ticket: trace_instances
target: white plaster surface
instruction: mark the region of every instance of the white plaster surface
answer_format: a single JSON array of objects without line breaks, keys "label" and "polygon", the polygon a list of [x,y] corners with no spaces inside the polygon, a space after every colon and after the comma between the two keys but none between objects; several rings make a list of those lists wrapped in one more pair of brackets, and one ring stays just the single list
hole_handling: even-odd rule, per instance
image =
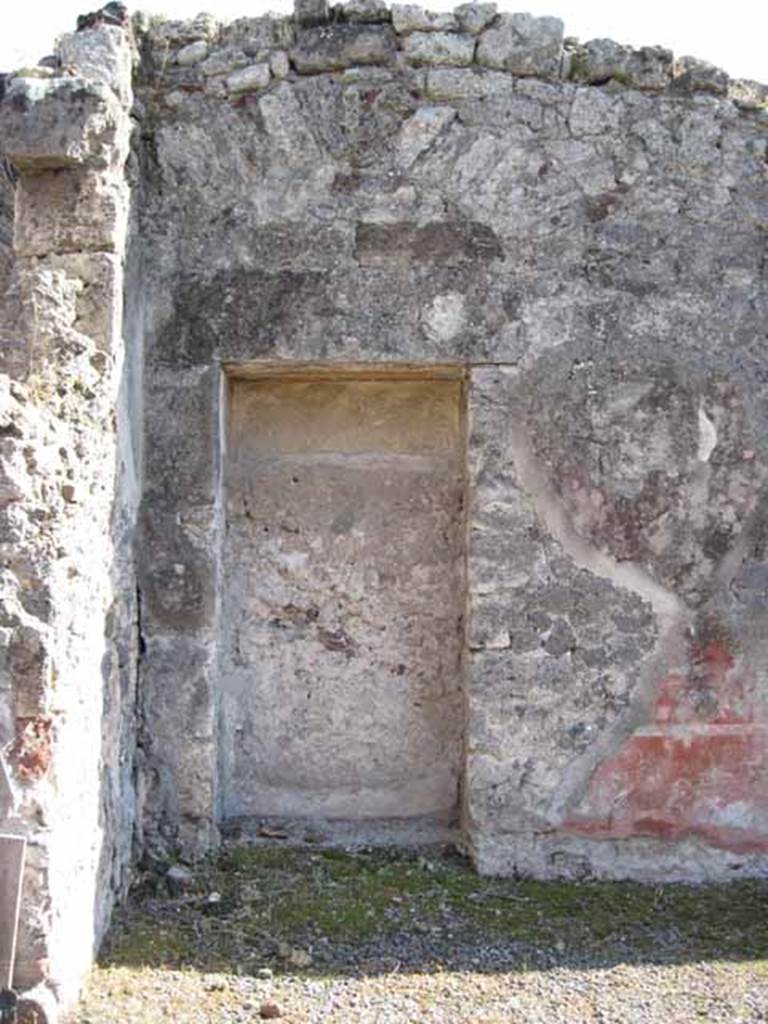
[{"label": "white plaster surface", "polygon": [[460,382],[448,381],[287,381],[236,381],[232,388],[226,479],[226,533],[224,563],[221,756],[224,817],[269,814],[334,818],[407,817],[432,814],[450,816],[456,807],[460,749],[460,674],[463,600]]}]

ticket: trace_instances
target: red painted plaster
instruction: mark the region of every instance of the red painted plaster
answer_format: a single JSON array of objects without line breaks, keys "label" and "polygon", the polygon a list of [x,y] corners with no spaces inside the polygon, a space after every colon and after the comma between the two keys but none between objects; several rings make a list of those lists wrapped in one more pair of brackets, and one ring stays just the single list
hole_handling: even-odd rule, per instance
[{"label": "red painted plaster", "polygon": [[16,719],[16,735],[9,751],[9,759],[16,769],[17,774],[20,779],[31,782],[40,780],[47,774],[52,760],[52,732],[53,722],[49,716],[34,716],[20,717]]},{"label": "red painted plaster", "polygon": [[755,708],[750,696],[753,680],[742,670],[723,638],[713,638],[692,647],[688,674],[670,673],[661,682],[649,722],[628,739],[617,753],[595,769],[581,803],[563,823],[562,830],[596,838],[623,838],[642,835],[675,840],[694,835],[716,846],[739,852],[768,851],[768,721],[756,721]]}]

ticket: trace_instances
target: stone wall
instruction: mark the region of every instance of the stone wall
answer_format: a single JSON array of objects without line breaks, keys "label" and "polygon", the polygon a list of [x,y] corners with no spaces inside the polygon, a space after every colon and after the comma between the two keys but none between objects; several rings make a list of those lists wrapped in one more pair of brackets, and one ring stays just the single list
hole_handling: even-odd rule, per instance
[{"label": "stone wall", "polygon": [[208,847],[220,822],[220,666],[231,654],[222,616],[229,586],[221,568],[222,378],[301,364],[330,371],[363,365],[448,364],[468,372],[469,460],[463,836],[481,871],[692,879],[764,871],[768,846],[766,698],[761,636],[764,618],[765,355],[766,123],[765,90],[661,49],[563,41],[558,19],[496,14],[493,4],[469,5],[445,15],[355,0],[339,9],[301,2],[295,20],[245,19],[221,28],[210,19],[154,25],[140,35],[140,137],[146,418],[142,570],[147,785],[144,815],[148,841],[193,851]]},{"label": "stone wall", "polygon": [[[2,802],[2,830],[24,834],[29,841],[14,985],[30,990],[49,1013],[73,998],[108,922],[114,899],[124,893],[132,850],[137,642],[132,522],[136,488],[131,454],[118,421],[124,418],[124,357],[122,341],[123,253],[129,197],[124,172],[129,145],[130,46],[125,30],[100,28],[62,41],[69,55],[66,76],[46,69],[9,77],[0,111],[1,146],[18,179],[16,187],[13,281],[5,302],[0,352],[0,738],[6,784]],[[7,229],[10,193],[3,178],[1,228]]]},{"label": "stone wall", "polygon": [[[260,803],[264,778],[278,795],[324,744],[335,770],[355,750],[361,780],[407,779],[412,794],[443,743],[447,778],[459,774],[458,840],[484,872],[695,880],[765,873],[768,866],[768,695],[763,637],[768,619],[766,358],[768,151],[767,90],[666,50],[564,40],[558,19],[502,14],[483,2],[442,14],[360,0],[329,10],[321,0],[300,0],[294,18],[121,24],[119,9],[110,7],[60,43],[60,66],[8,77],[0,109],[0,146],[16,173],[14,256],[6,245],[11,179],[0,181],[0,272],[7,280],[0,353],[0,742],[9,779],[2,826],[30,838],[17,983],[71,997],[124,883],[131,852],[194,857],[210,849],[239,812],[296,814],[296,805]],[[319,483],[286,511],[294,480],[280,463],[272,492],[250,433],[237,434],[233,392],[257,393],[263,380],[390,381],[402,404],[409,380],[454,381],[461,392],[461,488],[406,486],[372,473],[381,498],[422,495],[401,542],[374,509],[361,527],[335,502],[354,475],[315,473]],[[386,704],[372,637],[379,619],[397,622],[403,652],[387,684],[401,705]],[[260,671],[272,706],[241,743],[231,695],[249,699]],[[327,604],[299,605],[304,564],[327,573]],[[375,808],[360,785],[343,806],[354,819]],[[310,714],[290,691],[299,678],[321,695]],[[320,408],[304,415],[308,446],[322,434]],[[442,545],[417,536],[426,522],[445,531]],[[452,587],[445,586],[446,551],[455,562]],[[283,759],[281,735],[301,753]]]}]

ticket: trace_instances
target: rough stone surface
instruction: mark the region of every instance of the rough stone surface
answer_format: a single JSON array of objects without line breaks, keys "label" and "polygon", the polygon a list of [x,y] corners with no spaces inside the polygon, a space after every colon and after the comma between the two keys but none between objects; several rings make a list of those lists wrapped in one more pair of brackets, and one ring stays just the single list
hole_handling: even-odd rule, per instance
[{"label": "rough stone surface", "polygon": [[403,125],[399,136],[397,153],[395,158],[398,169],[406,170],[431,146],[435,143],[443,131],[455,118],[456,112],[449,106],[425,106],[416,111]]},{"label": "rough stone surface", "polygon": [[254,64],[234,72],[227,77],[226,84],[227,89],[230,94],[237,94],[257,91],[266,87],[269,83],[271,75],[269,64]]},{"label": "rough stone surface", "polygon": [[199,40],[189,44],[177,52],[176,57],[176,63],[182,66],[193,66],[205,60],[209,52],[209,48],[208,43],[204,40]]},{"label": "rough stone surface", "polygon": [[132,72],[132,56],[130,48],[125,45],[125,31],[116,26],[102,24],[97,28],[65,34],[58,42],[58,56],[62,67],[74,68],[82,78],[107,85],[124,106],[129,106],[132,96],[131,82]]},{"label": "rough stone surface", "polygon": [[226,75],[240,68],[247,66],[249,62],[248,55],[241,49],[237,47],[227,47],[227,48],[213,52],[200,64],[200,71],[207,77]]},{"label": "rough stone surface", "polygon": [[466,66],[472,63],[475,47],[475,38],[446,32],[413,32],[403,40],[403,50],[410,63],[417,65],[453,65]]},{"label": "rough stone surface", "polygon": [[274,52],[270,55],[269,64],[269,68],[273,77],[277,79],[285,78],[290,73],[290,63],[287,53],[279,50]]},{"label": "rough stone surface", "polygon": [[591,84],[603,84],[613,79],[624,85],[651,91],[660,91],[668,87],[672,81],[673,63],[672,52],[660,47],[643,47],[636,50],[619,44],[609,39],[594,39],[577,48],[571,56],[570,67],[570,78]]},{"label": "rough stone surface", "polygon": [[[209,851],[225,814],[361,813],[341,776],[353,777],[379,814],[447,810],[459,777],[459,838],[482,872],[697,880],[767,873],[768,667],[762,641],[768,622],[766,349],[767,91],[690,60],[657,48],[632,49],[603,40],[564,43],[557,19],[493,14],[492,5],[464,5],[448,16],[355,1],[340,11],[302,3],[295,18],[146,24],[131,44],[113,25],[61,44],[76,65],[3,81],[0,138],[14,173],[0,176],[0,525],[0,737],[7,764],[6,827],[31,838],[18,981],[67,996],[125,883],[131,844],[169,862]],[[356,452],[294,484],[285,453],[270,461],[256,450],[269,421],[241,443],[225,384],[295,381],[303,376],[333,387],[385,377],[393,392],[462,379],[462,504],[432,464],[411,488],[398,456]],[[452,706],[458,685],[465,717],[460,756],[437,769],[436,742],[458,750]],[[395,674],[386,675],[376,627],[397,626]],[[407,494],[422,501],[394,531],[381,517]],[[446,582],[460,516],[466,568]],[[126,114],[128,48],[136,56],[134,120]],[[305,412],[301,438],[319,445],[323,416]],[[373,508],[360,497],[366,472],[381,503]],[[327,761],[327,794],[316,804],[312,793]],[[453,664],[440,696],[434,667]]]},{"label": "rough stone surface", "polygon": [[563,28],[562,20],[551,17],[537,17],[527,14],[500,15],[498,21],[482,33],[478,47],[478,62],[484,66],[510,72],[516,75],[533,75],[545,78],[557,77],[560,69]]},{"label": "rough stone surface", "polygon": [[309,27],[322,24],[328,20],[328,7],[327,0],[294,0],[294,19],[298,25],[305,27]]},{"label": "rough stone surface", "polygon": [[374,23],[391,21],[391,12],[384,0],[348,0],[341,5],[342,15],[347,21],[358,22],[370,22]]},{"label": "rough stone surface", "polygon": [[677,90],[685,92],[702,92],[724,96],[728,92],[729,78],[725,72],[711,64],[689,56],[683,56],[676,61],[674,67],[674,85]]},{"label": "rough stone surface", "polygon": [[393,4],[391,10],[393,27],[395,31],[404,35],[413,32],[440,31],[438,32],[455,31],[458,27],[458,19],[454,14],[429,11],[416,5],[404,4]]},{"label": "rough stone surface", "polygon": [[[132,531],[136,497],[132,454],[126,440],[122,326],[123,256],[129,195],[122,168],[128,154],[131,50],[124,30],[106,27],[83,32],[75,44],[68,36],[61,44],[68,56],[67,77],[13,79],[0,107],[4,156],[0,194],[0,268],[0,501],[0,742],[12,798],[4,808],[2,831],[26,835],[29,842],[14,983],[53,1022],[57,1001],[71,1001],[108,922],[113,900],[126,892],[134,826],[135,717],[138,646]],[[15,204],[14,253],[8,259],[11,201]]]},{"label": "rough stone surface", "polygon": [[730,82],[728,91],[728,95],[741,109],[755,111],[764,110],[768,101],[768,86],[751,80],[738,79]]},{"label": "rough stone surface", "polygon": [[295,22],[291,19],[279,19],[266,15],[254,18],[242,18],[220,28],[219,39],[226,46],[235,46],[251,57],[276,47],[284,49],[292,44],[295,38]]},{"label": "rough stone surface", "polygon": [[296,45],[290,52],[290,58],[297,71],[307,74],[343,69],[351,66],[387,63],[395,56],[395,38],[388,26],[360,24],[340,25],[311,29],[300,34]]},{"label": "rough stone surface", "polygon": [[52,250],[61,253],[95,252],[112,251],[123,244],[126,227],[126,209],[119,181],[93,171],[71,171],[64,174],[55,170],[22,177],[16,188],[16,208],[18,212],[18,225],[15,241],[15,252],[21,256],[45,256]]},{"label": "rough stone surface", "polygon": [[115,163],[124,162],[127,150],[128,132],[123,108],[110,88],[101,82],[74,77],[49,79],[31,78],[13,78],[7,87],[0,112],[0,134],[5,152],[12,155],[14,166],[21,171],[67,168],[76,165],[89,166],[101,170]]},{"label": "rough stone surface", "polygon": [[[203,13],[188,21],[178,21],[172,20],[156,22],[152,27],[154,41],[166,47],[170,45],[184,46],[199,40],[211,40],[218,34],[220,26],[216,19],[212,15]],[[150,25],[140,25],[136,26],[146,31]]]},{"label": "rough stone surface", "polygon": [[496,18],[497,8],[496,3],[470,2],[458,6],[454,12],[461,30],[473,34],[477,34],[489,25]]}]

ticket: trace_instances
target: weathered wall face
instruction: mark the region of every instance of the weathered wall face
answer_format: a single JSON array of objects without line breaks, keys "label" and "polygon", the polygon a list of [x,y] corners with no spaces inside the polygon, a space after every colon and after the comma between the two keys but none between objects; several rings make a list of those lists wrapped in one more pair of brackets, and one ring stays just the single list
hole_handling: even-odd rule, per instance
[{"label": "weathered wall face", "polygon": [[[482,870],[693,878],[764,870],[768,841],[764,780],[768,759],[762,636],[766,612],[764,582],[765,386],[766,118],[761,90],[659,49],[633,51],[603,41],[564,48],[557,20],[496,15],[492,5],[468,6],[446,16],[355,2],[331,20],[302,6],[296,21],[242,20],[220,31],[206,21],[164,25],[144,35],[141,79],[147,419],[144,566],[147,720],[165,720],[171,687],[175,721],[187,722],[181,742],[164,731],[153,753],[146,816],[157,837],[193,848],[213,836],[218,785],[217,579],[220,366],[426,363],[469,367],[468,612],[465,634],[466,731],[462,807],[467,845]],[[277,530],[277,510],[266,503],[259,514]]]},{"label": "weathered wall face", "polygon": [[459,838],[482,871],[700,879],[766,872],[768,865],[768,717],[764,636],[768,621],[766,363],[767,90],[661,49],[564,43],[558,19],[497,14],[493,4],[464,5],[450,15],[356,0],[330,12],[317,0],[300,0],[295,18],[137,25],[135,50],[115,8],[60,43],[62,67],[2,78],[0,148],[20,179],[0,178],[0,407],[0,742],[9,784],[0,788],[3,827],[31,840],[17,983],[71,996],[125,881],[133,836],[138,850],[195,855],[210,849],[227,819],[273,814],[450,816],[458,800]]},{"label": "weathered wall face", "polygon": [[[483,740],[468,762],[470,811],[478,824],[475,853],[490,870],[518,869],[549,873],[598,871],[644,877],[703,877],[729,866],[758,869],[765,846],[765,690],[761,683],[763,659],[759,537],[763,471],[755,466],[756,431],[742,408],[720,405],[721,383],[710,387],[672,365],[603,359],[575,368],[563,356],[539,365],[535,376],[495,368],[478,374],[476,393],[483,412],[470,443],[482,540],[474,561],[487,596],[476,604],[475,668],[469,700],[478,719],[468,729]],[[725,550],[713,550],[706,538],[738,522],[739,539]],[[625,545],[649,539],[649,555],[629,559]],[[727,470],[727,483],[717,481],[728,462],[729,436],[738,436],[738,453]],[[701,401],[718,428],[719,458],[714,433],[699,415]],[[554,446],[551,438],[567,407],[571,421]],[[540,547],[526,548],[516,538],[541,534]],[[667,489],[660,507],[642,497]],[[573,430],[583,439],[565,462]],[[557,387],[557,397],[544,417],[541,405]],[[586,477],[580,474],[590,454],[596,459]],[[484,754],[507,751],[500,765]],[[520,723],[513,736],[507,732],[510,718]],[[750,508],[733,512],[743,499]]]},{"label": "weathered wall face", "polygon": [[[42,69],[36,77],[10,76],[0,111],[0,146],[17,173],[13,272],[0,332],[0,742],[7,781],[1,801],[2,830],[26,835],[29,844],[15,976],[16,988],[33,988],[42,1005],[53,1014],[56,999],[72,1000],[107,924],[115,897],[125,892],[132,849],[137,644],[132,519],[136,498],[130,454],[116,422],[123,414],[122,263],[128,196],[124,173],[130,130],[126,104],[131,78],[125,78],[120,99],[108,81],[109,53],[121,54],[123,67],[130,67],[130,46],[124,29],[83,32],[69,41],[69,74],[63,78]],[[104,56],[103,77],[91,66],[87,80],[71,72]],[[9,193],[3,184],[1,227],[6,227]]]},{"label": "weathered wall face", "polygon": [[464,608],[463,451],[461,381],[406,379],[232,380],[225,476],[225,535],[222,568],[220,682],[222,705],[219,739],[221,819],[274,815],[298,818],[409,819],[426,815],[450,823],[457,814],[463,723],[461,683]]}]

